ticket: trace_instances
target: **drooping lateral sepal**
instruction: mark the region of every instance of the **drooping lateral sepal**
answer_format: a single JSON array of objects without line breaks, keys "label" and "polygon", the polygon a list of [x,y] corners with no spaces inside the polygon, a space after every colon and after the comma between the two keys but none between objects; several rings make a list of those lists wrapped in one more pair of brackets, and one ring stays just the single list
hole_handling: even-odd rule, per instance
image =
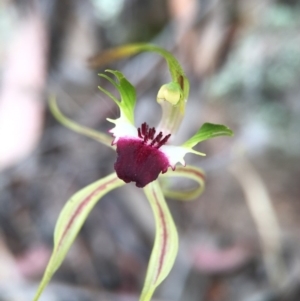
[{"label": "drooping lateral sepal", "polygon": [[113,74],[117,78],[118,82],[115,81],[111,78],[105,74],[99,74],[99,76],[104,78],[108,80],[118,91],[121,99],[119,100],[107,90],[99,86],[98,88],[108,96],[119,106],[121,113],[121,118],[125,118],[132,124],[134,124],[134,112],[136,101],[136,93],[135,89],[120,71],[106,70],[106,72]]},{"label": "drooping lateral sepal", "polygon": [[123,181],[119,179],[115,173],[114,173],[106,177],[93,183],[74,194],[65,205],[60,214],[55,227],[54,236],[54,246],[52,254],[34,299],[34,301],[38,300],[41,294],[51,279],[53,275],[59,267],[66,256],[71,246],[88,215],[100,198],[112,190],[125,184]]},{"label": "drooping lateral sepal", "polygon": [[158,285],[167,277],[174,263],[178,250],[178,234],[172,217],[159,185],[156,181],[151,183],[144,188],[145,193],[150,203],[154,215],[155,221],[156,231],[154,244],[148,267],[144,286],[141,294],[140,301],[149,301]]},{"label": "drooping lateral sepal", "polygon": [[191,149],[197,144],[200,142],[216,137],[221,136],[233,136],[233,131],[227,127],[223,125],[217,124],[208,123],[204,123],[194,136],[193,136],[182,145],[182,147],[190,148]]}]

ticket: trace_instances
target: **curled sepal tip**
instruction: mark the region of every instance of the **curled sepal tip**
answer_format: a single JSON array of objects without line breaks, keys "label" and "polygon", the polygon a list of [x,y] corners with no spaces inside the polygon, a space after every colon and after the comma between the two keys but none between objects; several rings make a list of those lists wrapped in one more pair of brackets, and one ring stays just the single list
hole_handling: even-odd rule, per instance
[{"label": "curled sepal tip", "polygon": [[107,73],[111,73],[117,78],[118,82],[115,81],[111,78],[105,74],[99,74],[99,76],[104,78],[108,80],[118,91],[120,95],[121,99],[119,100],[115,97],[107,90],[99,86],[98,88],[104,93],[108,96],[119,106],[121,113],[121,118],[126,118],[126,120],[132,124],[134,124],[134,112],[136,101],[136,93],[135,89],[120,71],[106,70]]},{"label": "curled sepal tip", "polygon": [[57,221],[54,233],[54,246],[53,251],[45,272],[34,299],[34,301],[38,300],[41,294],[51,279],[56,270],[58,269],[65,257],[73,242],[91,210],[103,195],[116,188],[124,185],[124,182],[117,177],[115,173],[93,183],[79,191],[70,198],[62,210]]},{"label": "curled sepal tip", "polygon": [[182,147],[190,148],[191,149],[197,144],[201,142],[215,137],[222,136],[233,136],[233,131],[227,127],[223,125],[217,124],[208,123],[204,123],[194,136],[193,136],[182,145]]},{"label": "curled sepal tip", "polygon": [[154,214],[156,229],[155,239],[153,248],[149,263],[145,281],[141,296],[139,301],[149,301],[151,298],[156,288],[167,276],[173,266],[178,250],[178,236],[176,228],[169,210],[166,203],[158,182],[155,181],[151,183],[144,188],[145,193],[149,201]]},{"label": "curled sepal tip", "polygon": [[[205,186],[205,173],[202,169],[192,166],[188,165],[186,166],[177,166],[176,170],[172,171],[168,171],[160,176],[162,190],[165,197],[177,200],[186,201],[192,200],[199,196],[203,193]],[[191,188],[185,190],[179,189],[181,190],[175,189],[169,185],[169,178],[176,177],[184,178],[189,180],[193,180],[197,185]]]}]

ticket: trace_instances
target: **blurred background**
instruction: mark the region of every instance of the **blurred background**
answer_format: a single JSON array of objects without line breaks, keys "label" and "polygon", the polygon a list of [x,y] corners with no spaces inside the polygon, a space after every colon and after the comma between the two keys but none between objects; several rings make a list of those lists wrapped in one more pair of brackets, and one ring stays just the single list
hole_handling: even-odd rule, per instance
[{"label": "blurred background", "polygon": [[[207,175],[207,186],[203,195],[191,202],[167,201],[179,231],[180,243],[179,255],[169,276],[155,293],[156,300],[217,301],[251,301],[300,300],[300,135],[300,0],[113,0],[0,0],[0,301],[31,300],[43,273],[52,249],[52,236],[57,216],[68,198],[79,189],[112,172],[116,154],[108,148],[63,127],[51,115],[47,107],[47,97],[55,93],[63,113],[82,124],[106,132],[111,126],[105,119],[118,117],[118,109],[96,86],[109,86],[96,75],[106,67],[121,70],[137,89],[138,99],[136,114],[137,126],[146,120],[153,127],[160,119],[160,109],[155,100],[159,87],[170,80],[166,64],[159,56],[147,53],[106,66],[88,68],[88,58],[108,48],[132,42],[152,42],[171,51],[181,63],[191,83],[186,117],[176,139],[178,143],[185,141],[205,122],[222,123],[233,129],[236,136],[218,138],[200,144],[196,149],[208,153],[206,157],[187,156],[186,161],[204,169]],[[63,264],[40,300],[137,300],[142,287],[154,236],[153,216],[143,192],[132,184],[104,196],[91,213]]]}]

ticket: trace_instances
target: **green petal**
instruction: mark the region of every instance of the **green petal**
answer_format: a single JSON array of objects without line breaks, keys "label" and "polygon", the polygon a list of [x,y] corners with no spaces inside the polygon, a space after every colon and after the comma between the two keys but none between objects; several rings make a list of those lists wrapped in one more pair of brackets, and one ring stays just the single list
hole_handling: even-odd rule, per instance
[{"label": "green petal", "polygon": [[227,127],[223,125],[207,123],[204,123],[195,135],[188,140],[182,145],[183,147],[192,148],[197,144],[202,141],[208,140],[209,139],[220,136],[233,136],[233,131],[231,130]]},{"label": "green petal", "polygon": [[187,201],[194,199],[202,194],[204,190],[205,186],[205,174],[203,170],[192,166],[177,166],[175,170],[168,170],[168,172],[161,175],[160,174],[160,178],[179,177],[190,179],[196,182],[197,186],[194,188],[182,191],[183,190],[176,190],[172,187],[169,187],[168,183],[163,182],[162,189],[164,196],[169,198],[178,200]]},{"label": "green petal", "polygon": [[140,299],[140,301],[146,301],[150,300],[156,288],[167,276],[173,266],[178,250],[178,236],[176,228],[169,210],[166,203],[158,182],[154,181],[146,186],[144,189],[146,195],[149,201],[154,214],[156,230],[155,240],[150,260],[144,285]]},{"label": "green petal", "polygon": [[98,75],[106,79],[112,84],[113,84],[120,94],[121,100],[119,100],[110,93],[110,92],[103,88],[99,86],[98,88],[113,100],[119,107],[121,111],[121,116],[122,116],[126,117],[128,121],[132,124],[134,124],[134,112],[136,101],[136,93],[135,89],[131,84],[124,76],[121,72],[117,71],[107,70],[105,71],[111,73],[117,78],[118,82],[116,82],[105,74],[100,74]]},{"label": "green petal", "polygon": [[62,124],[68,128],[76,132],[84,135],[104,144],[110,147],[112,147],[111,142],[112,144],[112,139],[110,136],[89,128],[76,123],[65,116],[59,109],[57,105],[56,98],[52,96],[52,97],[49,98],[49,107],[51,112],[56,119]]},{"label": "green petal", "polygon": [[79,191],[70,198],[62,210],[57,221],[54,233],[54,246],[52,254],[39,287],[35,296],[34,301],[38,300],[42,292],[49,282],[55,272],[59,267],[64,259],[73,242],[86,219],[88,215],[100,198],[110,191],[125,184],[122,180],[119,179],[115,173],[114,173],[106,177],[93,183]]}]

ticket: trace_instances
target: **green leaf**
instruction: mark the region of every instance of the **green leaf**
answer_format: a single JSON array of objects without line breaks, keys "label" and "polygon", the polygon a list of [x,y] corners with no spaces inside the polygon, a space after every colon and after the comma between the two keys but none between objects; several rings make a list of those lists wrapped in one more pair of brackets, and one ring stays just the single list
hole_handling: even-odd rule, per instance
[{"label": "green leaf", "polygon": [[88,215],[100,198],[110,191],[125,184],[122,180],[119,179],[115,173],[93,183],[79,191],[70,198],[62,210],[57,221],[54,233],[54,246],[52,254],[39,287],[35,296],[34,301],[38,300],[42,292],[49,282],[55,272],[59,267],[64,259],[73,242],[86,219],[87,219]]},{"label": "green leaf", "polygon": [[188,166],[177,166],[175,170],[169,170],[165,173],[160,175],[159,179],[161,179],[173,177],[177,177],[184,178],[195,181],[198,185],[194,188],[183,190],[174,189],[174,187],[170,187],[167,182],[163,181],[161,186],[164,196],[173,199],[177,200],[186,201],[192,200],[199,196],[203,193],[205,186],[205,173],[202,169],[192,166],[186,165]]},{"label": "green leaf", "polygon": [[116,82],[105,74],[99,74],[99,76],[104,78],[106,79],[117,89],[120,94],[121,100],[119,100],[110,93],[110,92],[103,88],[99,86],[98,88],[113,100],[119,107],[121,111],[121,115],[123,114],[128,120],[130,122],[134,125],[134,112],[136,101],[136,93],[135,89],[131,84],[125,77],[121,72],[117,71],[110,70],[106,70],[106,72],[111,73],[117,78],[118,82]]},{"label": "green leaf", "polygon": [[62,124],[66,127],[80,134],[82,134],[93,139],[106,145],[107,146],[112,147],[111,143],[113,139],[109,136],[103,133],[97,131],[93,129],[80,125],[66,117],[59,109],[57,105],[56,98],[52,96],[52,97],[49,98],[49,107],[51,112],[56,119]]},{"label": "green leaf", "polygon": [[183,147],[192,148],[197,144],[202,141],[208,140],[209,139],[220,136],[233,136],[233,131],[231,130],[227,127],[223,125],[207,123],[204,123],[195,135],[188,140],[182,145]]},{"label": "green leaf", "polygon": [[178,234],[173,220],[164,198],[158,182],[154,181],[146,186],[144,189],[146,195],[150,203],[155,218],[156,230],[155,240],[151,256],[143,289],[141,294],[140,301],[149,301],[151,298],[156,288],[167,276],[173,266],[178,250]]}]

